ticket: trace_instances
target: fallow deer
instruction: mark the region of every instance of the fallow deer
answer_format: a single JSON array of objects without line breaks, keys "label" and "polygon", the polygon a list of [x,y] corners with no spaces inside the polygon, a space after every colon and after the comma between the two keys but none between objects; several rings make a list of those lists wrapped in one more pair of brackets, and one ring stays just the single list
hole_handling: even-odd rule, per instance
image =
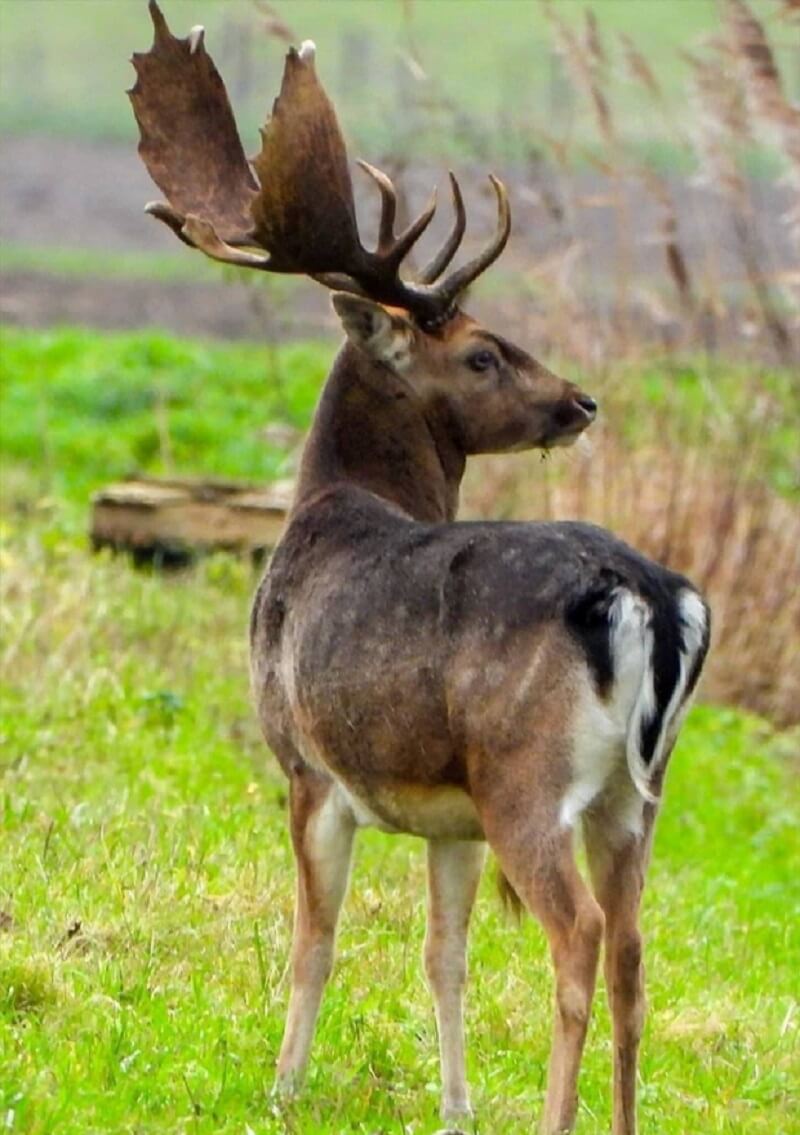
[{"label": "fallow deer", "polygon": [[[498,231],[484,253],[446,275],[465,230],[465,214],[458,183],[451,178],[456,223],[440,251],[414,281],[400,278],[401,263],[433,217],[434,202],[399,236],[394,235],[395,194],[388,177],[361,163],[380,191],[382,206],[376,249],[367,252],[359,238],[346,151],[332,107],[315,74],[313,43],[288,52],[281,91],[252,165],[246,160],[222,81],[204,47],[201,27],[177,40],[152,0],[155,40],[149,53],[133,56],[138,80],[130,93],[141,133],[140,154],[168,201],[146,206],[185,242],[217,260],[266,271],[306,274],[330,288],[346,339],[325,386],[307,442],[287,526],[257,592],[251,618],[252,682],[263,733],[290,783],[290,824],[298,868],[292,990],[276,1079],[280,1091],[294,1091],[306,1067],[324,985],[332,967],[336,923],[347,885],[354,832],[364,824],[427,839],[429,892],[424,965],[435,1003],[446,1121],[469,1114],[462,1017],[467,927],[488,843],[512,889],[547,932],[555,974],[555,1025],[543,1121],[546,1133],[571,1131],[577,1112],[577,1081],[602,939],[614,1034],[614,1135],[634,1135],[637,1050],[645,1012],[638,907],[667,762],[708,646],[709,610],[688,580],[647,560],[603,529],[580,523],[456,523],[459,487],[469,455],[571,444],[597,414],[593,399],[466,315],[457,304],[464,290],[503,251],[511,226],[506,191],[492,178],[498,206]],[[591,889],[576,867],[573,839],[580,827],[587,850]]]}]

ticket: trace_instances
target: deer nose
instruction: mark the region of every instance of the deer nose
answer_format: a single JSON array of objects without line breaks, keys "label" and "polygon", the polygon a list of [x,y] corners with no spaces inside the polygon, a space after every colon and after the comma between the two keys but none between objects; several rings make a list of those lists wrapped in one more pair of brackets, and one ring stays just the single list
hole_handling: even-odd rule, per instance
[{"label": "deer nose", "polygon": [[586,414],[592,420],[595,418],[598,408],[597,402],[590,396],[583,393],[579,393],[574,397],[574,401]]}]

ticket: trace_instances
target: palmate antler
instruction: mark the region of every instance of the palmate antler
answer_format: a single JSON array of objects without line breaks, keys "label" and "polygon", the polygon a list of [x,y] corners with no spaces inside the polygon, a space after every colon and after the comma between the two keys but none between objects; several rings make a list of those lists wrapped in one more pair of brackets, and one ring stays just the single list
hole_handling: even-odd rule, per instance
[{"label": "palmate antler", "polygon": [[155,33],[151,51],[131,57],[138,77],[129,94],[141,134],[139,154],[168,201],[148,204],[145,210],[168,225],[183,242],[225,263],[272,272],[306,274],[329,287],[349,291],[409,310],[423,325],[434,326],[449,317],[461,292],[501,254],[510,233],[510,213],[505,189],[498,179],[490,177],[498,202],[498,229],[488,247],[471,261],[442,279],[463,238],[466,222],[462,197],[455,177],[450,174],[455,220],[447,240],[414,282],[400,279],[400,264],[433,219],[436,194],[421,215],[400,234],[395,234],[396,195],[389,177],[363,161],[358,164],[375,181],[382,196],[377,248],[365,250],[359,237],[347,152],[332,105],[318,80],[314,65],[314,45],[309,41],[287,53],[281,90],[262,134],[261,151],[249,165],[222,80],[203,43],[203,28],[194,28],[185,39],[174,38],[155,0],[148,0]]}]

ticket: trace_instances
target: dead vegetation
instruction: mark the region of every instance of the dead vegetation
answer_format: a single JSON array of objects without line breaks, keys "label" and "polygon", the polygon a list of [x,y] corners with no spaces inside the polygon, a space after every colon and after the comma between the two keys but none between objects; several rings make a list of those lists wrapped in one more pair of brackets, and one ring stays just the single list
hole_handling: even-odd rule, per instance
[{"label": "dead vegetation", "polygon": [[[630,34],[609,35],[590,6],[580,26],[553,0],[542,0],[541,13],[551,35],[553,57],[574,110],[562,123],[545,121],[536,107],[522,108],[508,126],[517,150],[529,155],[525,199],[537,206],[525,220],[555,234],[541,260],[523,272],[531,300],[564,352],[572,352],[572,339],[563,326],[564,300],[569,299],[569,323],[578,320],[601,332],[608,359],[649,344],[676,350],[742,349],[791,366],[800,361],[800,273],[768,247],[763,235],[763,203],[750,173],[754,164],[782,170],[776,184],[788,203],[781,216],[787,242],[800,253],[800,109],[791,103],[767,29],[745,0],[719,0],[716,32],[682,51],[674,63],[685,76],[685,114],[677,115],[675,97],[667,97],[660,75]],[[462,113],[451,105],[426,67],[420,37],[413,34],[413,4],[404,7],[415,114],[450,115],[451,128],[466,136]],[[671,167],[691,170],[689,192],[702,197],[715,216],[712,231],[697,216],[687,237],[686,189],[664,170]],[[615,103],[623,79],[635,91],[644,135],[633,139],[619,121]],[[581,234],[587,213],[605,210],[613,239],[593,248]],[[797,13],[789,3],[767,15],[771,36],[782,38]],[[645,142],[650,138],[647,123],[667,147],[669,158],[654,162]],[[652,220],[643,231],[641,209],[632,207],[639,186],[653,204]],[[582,194],[578,169],[589,170],[600,190]],[[607,284],[597,292],[597,261],[601,261]],[[676,207],[676,189],[684,196],[682,211]]]}]

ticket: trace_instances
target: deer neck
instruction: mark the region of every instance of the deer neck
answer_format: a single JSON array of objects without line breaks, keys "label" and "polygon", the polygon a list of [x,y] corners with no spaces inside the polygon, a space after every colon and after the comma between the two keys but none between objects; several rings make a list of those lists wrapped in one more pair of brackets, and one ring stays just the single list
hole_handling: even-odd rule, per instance
[{"label": "deer neck", "polygon": [[358,485],[400,508],[419,521],[430,522],[453,520],[457,509],[460,482],[464,472],[465,458],[444,408],[425,411],[410,386],[384,366],[369,361],[348,344],[341,351],[326,382],[302,458],[295,509],[326,488],[344,482]]}]

